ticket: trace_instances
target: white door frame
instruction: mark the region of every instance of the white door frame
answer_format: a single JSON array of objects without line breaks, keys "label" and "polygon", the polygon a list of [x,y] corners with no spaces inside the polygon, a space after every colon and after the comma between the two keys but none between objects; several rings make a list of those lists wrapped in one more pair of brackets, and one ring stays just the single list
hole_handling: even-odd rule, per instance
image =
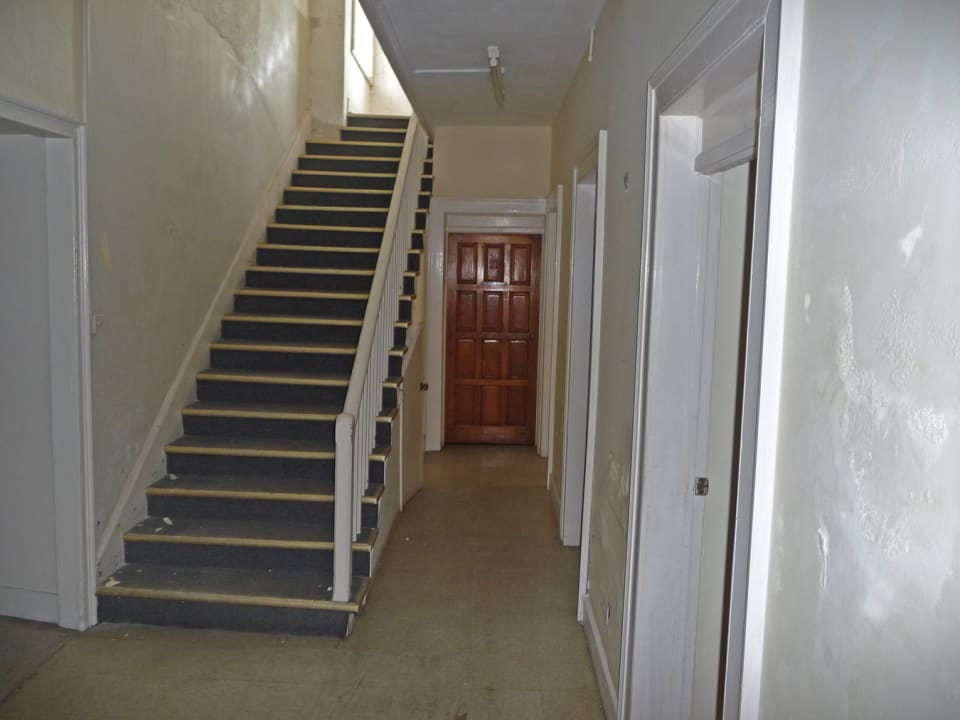
[{"label": "white door frame", "polygon": [[[425,310],[426,351],[425,378],[428,388],[424,402],[426,424],[425,451],[439,451],[444,443],[444,412],[446,313],[444,280],[446,239],[448,233],[511,233],[543,235],[545,231],[546,202],[543,198],[513,199],[446,197],[432,197],[425,240],[427,299]],[[537,342],[542,342],[543,334],[542,329]]]},{"label": "white door frame", "polygon": [[668,116],[667,110],[710,71],[754,56],[761,69],[759,133],[756,142],[757,163],[746,328],[746,353],[735,511],[724,691],[724,718],[758,718],[772,516],[793,168],[803,0],[722,0],[709,11],[649,81],[647,100],[645,189],[634,427],[618,717],[690,717],[701,531],[697,518],[703,506],[694,499],[704,315],[703,274],[706,268],[711,194],[709,178],[697,174],[693,166],[700,151],[700,118]]},{"label": "white door frame", "polygon": [[93,530],[93,491],[90,350],[90,312],[86,214],[86,140],[84,127],[79,123],[0,97],[0,119],[23,125],[25,133],[46,138],[48,268],[50,309],[52,425],[58,595],[58,622],[62,627],[82,630],[96,623],[95,582],[96,578]]},{"label": "white door frame", "polygon": [[552,494],[556,460],[554,443],[556,426],[556,404],[557,362],[559,334],[560,279],[562,256],[564,204],[564,185],[558,184],[553,198],[547,202],[548,216],[552,215],[555,223],[553,232],[554,236],[552,264],[552,275],[553,279],[551,300],[553,309],[551,326],[548,328],[550,347],[549,353],[550,363],[549,379],[544,383],[545,407],[544,425],[547,434],[546,441],[547,473],[546,489]]},{"label": "white door frame", "polygon": [[[549,195],[545,201],[545,223],[541,251],[541,274],[539,319],[540,337],[544,340],[538,343],[537,405],[535,440],[538,456],[549,457],[549,438],[552,428],[553,391],[550,385],[555,359],[549,340],[555,336],[556,318],[556,304],[546,300],[554,296],[558,275],[555,268],[555,260],[557,254],[559,220],[557,212],[557,198]],[[550,477],[548,469],[547,489],[550,485]]]}]

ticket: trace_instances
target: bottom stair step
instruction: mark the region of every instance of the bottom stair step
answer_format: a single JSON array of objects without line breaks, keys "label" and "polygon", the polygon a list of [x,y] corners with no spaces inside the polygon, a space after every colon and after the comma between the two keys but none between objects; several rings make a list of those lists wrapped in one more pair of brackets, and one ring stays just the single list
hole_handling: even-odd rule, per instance
[{"label": "bottom stair step", "polygon": [[353,615],[361,610],[366,600],[368,579],[358,576],[353,577],[350,602],[332,601],[332,574],[319,571],[277,571],[269,572],[213,567],[176,567],[159,565],[129,564],[117,571],[97,590],[99,620],[105,622],[131,622],[192,627],[213,627],[259,631],[345,635],[349,633]]}]

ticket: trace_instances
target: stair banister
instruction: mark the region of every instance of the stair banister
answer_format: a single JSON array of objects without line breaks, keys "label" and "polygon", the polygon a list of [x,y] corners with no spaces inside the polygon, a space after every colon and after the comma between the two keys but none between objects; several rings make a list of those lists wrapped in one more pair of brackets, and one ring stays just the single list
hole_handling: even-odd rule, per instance
[{"label": "stair banister", "polygon": [[406,256],[415,222],[422,169],[427,151],[427,136],[414,115],[409,122],[387,218],[382,242],[366,308],[354,363],[350,377],[343,411],[336,419],[333,601],[350,601],[352,570],[352,544],[360,530],[362,498],[369,485],[369,455],[374,446],[377,417],[382,399],[382,385],[387,376],[388,354],[392,344],[393,326],[397,318]]}]

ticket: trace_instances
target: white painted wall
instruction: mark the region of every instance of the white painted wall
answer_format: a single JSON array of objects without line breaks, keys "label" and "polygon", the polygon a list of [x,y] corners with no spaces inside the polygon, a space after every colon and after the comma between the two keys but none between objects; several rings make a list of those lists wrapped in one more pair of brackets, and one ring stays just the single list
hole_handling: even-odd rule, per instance
[{"label": "white painted wall", "polygon": [[43,138],[21,135],[0,135],[0,337],[4,338],[0,374],[0,459],[0,487],[4,496],[0,505],[0,613],[53,622],[58,621],[58,593],[54,485],[50,352],[51,348],[49,291],[47,261],[46,152]]},{"label": "white painted wall", "polygon": [[434,192],[436,197],[545,198],[550,191],[550,166],[551,128],[547,126],[440,126],[435,129],[435,156],[434,173],[436,177]]},{"label": "white painted wall", "polygon": [[82,0],[4,0],[0,5],[0,95],[49,112],[73,119],[82,119],[84,111],[83,100],[84,87],[83,58],[84,33]]},{"label": "white painted wall", "polygon": [[558,356],[554,447],[564,447],[562,422],[566,400],[562,380],[566,375],[566,360],[569,283],[566,279],[570,260],[570,181],[572,169],[596,141],[598,130],[608,128],[608,153],[605,261],[603,271],[603,321],[600,341],[598,405],[603,421],[597,436],[594,468],[595,486],[591,528],[592,536],[589,572],[591,615],[599,620],[597,636],[614,684],[619,675],[628,503],[628,487],[631,450],[640,255],[647,80],[711,4],[710,0],[680,0],[662,4],[608,0],[597,23],[593,62],[583,59],[552,130],[551,186],[565,182],[567,189],[560,291]]},{"label": "white painted wall", "polygon": [[707,475],[710,484],[709,493],[704,499],[703,532],[693,687],[693,720],[716,720],[727,542],[729,526],[739,345],[740,337],[745,243],[747,235],[749,165],[745,164],[726,171],[718,178],[722,182],[718,272],[707,456]]},{"label": "white painted wall", "polygon": [[960,700],[960,482],[960,242],[960,5],[952,1],[914,3],[806,0],[800,109],[775,514],[760,716],[764,718],[944,719],[957,717]]},{"label": "white painted wall", "polygon": [[[299,120],[309,107],[301,79],[307,75],[309,25],[303,4],[289,0],[170,0],[154,3],[119,3],[108,0],[89,0],[90,46],[88,101],[89,165],[89,221],[93,310],[101,321],[92,349],[95,504],[98,543],[102,541],[123,489],[132,486],[136,502],[114,525],[124,529],[143,509],[142,487],[163,472],[162,454],[157,452],[139,469],[144,445],[188,348],[256,213],[257,206],[289,147],[298,136]],[[100,572],[109,572],[120,562],[118,542],[104,550]],[[180,432],[174,406],[159,439],[161,443]]]}]

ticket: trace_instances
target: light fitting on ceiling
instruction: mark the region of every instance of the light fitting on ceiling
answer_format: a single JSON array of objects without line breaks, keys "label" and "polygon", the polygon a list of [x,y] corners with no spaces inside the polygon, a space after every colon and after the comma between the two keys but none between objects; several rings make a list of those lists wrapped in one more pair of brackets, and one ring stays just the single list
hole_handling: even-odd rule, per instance
[{"label": "light fitting on ceiling", "polygon": [[503,80],[504,71],[502,63],[500,59],[500,50],[498,46],[489,46],[488,50],[489,68],[495,101],[498,107],[502,108],[504,104],[505,100]]}]

